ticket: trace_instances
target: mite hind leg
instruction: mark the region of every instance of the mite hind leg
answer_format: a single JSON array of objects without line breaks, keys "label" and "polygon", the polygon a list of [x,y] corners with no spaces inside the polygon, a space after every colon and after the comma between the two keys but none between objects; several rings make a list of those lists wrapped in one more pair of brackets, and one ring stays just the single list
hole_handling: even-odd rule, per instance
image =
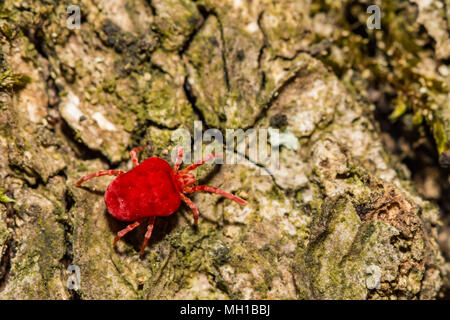
[{"label": "mite hind leg", "polygon": [[84,182],[93,178],[109,175],[107,176],[116,176],[120,175],[124,173],[122,170],[104,170],[102,171],[98,171],[94,173],[87,175],[81,178],[81,179],[74,185],[79,186]]},{"label": "mite hind leg", "polygon": [[135,147],[137,148],[133,148],[130,152],[130,156],[134,167],[138,166],[139,164],[137,156],[137,153],[143,150],[143,147]]},{"label": "mite hind leg", "polygon": [[131,231],[140,225],[141,221],[137,221],[129,225],[125,228],[121,230],[117,233],[117,235],[114,240],[113,245],[114,246],[116,246],[116,243],[129,232]]},{"label": "mite hind leg", "polygon": [[183,194],[180,194],[181,198],[189,207],[192,210],[194,218],[194,225],[197,226],[198,224],[199,211],[198,210],[195,204],[187,197]]},{"label": "mite hind leg", "polygon": [[151,216],[149,219],[147,230],[140,252],[141,257],[144,253],[144,251],[151,236],[153,229],[155,220],[155,216]]}]

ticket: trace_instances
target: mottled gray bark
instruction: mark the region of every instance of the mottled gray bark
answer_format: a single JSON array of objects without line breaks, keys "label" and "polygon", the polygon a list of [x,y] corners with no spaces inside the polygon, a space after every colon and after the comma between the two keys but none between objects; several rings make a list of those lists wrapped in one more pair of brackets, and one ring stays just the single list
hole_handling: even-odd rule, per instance
[{"label": "mottled gray bark", "polygon": [[[0,298],[7,299],[172,299],[176,298],[313,299],[436,299],[448,273],[437,242],[440,210],[417,192],[405,165],[385,146],[373,114],[370,84],[375,79],[382,83],[380,90],[398,93],[398,106],[412,98],[410,111],[397,106],[391,119],[415,115],[417,125],[426,123],[435,137],[442,165],[448,155],[449,119],[448,91],[443,86],[450,81],[444,70],[449,36],[428,23],[429,10],[421,7],[421,1],[399,1],[410,19],[430,31],[428,37],[436,38],[436,49],[420,49],[401,41],[408,33],[392,15],[398,6],[386,0],[384,22],[391,27],[389,34],[374,30],[365,38],[342,21],[348,2],[274,1],[155,0],[109,1],[88,0],[51,2],[30,0],[17,3],[7,0],[0,10],[1,51],[0,92],[0,190],[15,202],[0,203]],[[238,194],[249,202],[245,208],[211,193],[192,196],[201,213],[198,230],[192,226],[192,213],[184,206],[172,216],[157,219],[155,230],[142,260],[137,253],[146,228],[139,228],[112,248],[115,233],[127,225],[109,216],[102,196],[112,177],[93,179],[80,189],[73,186],[82,175],[107,168],[131,169],[128,151],[139,144],[145,147],[142,159],[153,154],[170,161],[170,153],[175,144],[170,138],[177,128],[193,131],[194,120],[202,121],[203,128],[267,128],[275,125],[298,140],[298,150],[280,146],[280,168],[262,176],[262,164],[205,166],[197,175],[201,182]],[[79,5],[82,13],[81,30],[69,30],[66,26],[67,6]],[[69,264],[80,267],[80,289],[71,291],[67,286]],[[376,59],[368,52],[369,40],[376,38],[381,49]],[[422,105],[408,95],[416,89],[431,100]],[[412,56],[429,58],[411,66],[403,63]],[[430,11],[443,23],[449,19],[442,10]],[[286,115],[287,123],[279,123],[280,115]],[[367,19],[364,9],[357,17]],[[431,71],[425,75],[422,63]],[[427,79],[423,89],[415,88]]]}]

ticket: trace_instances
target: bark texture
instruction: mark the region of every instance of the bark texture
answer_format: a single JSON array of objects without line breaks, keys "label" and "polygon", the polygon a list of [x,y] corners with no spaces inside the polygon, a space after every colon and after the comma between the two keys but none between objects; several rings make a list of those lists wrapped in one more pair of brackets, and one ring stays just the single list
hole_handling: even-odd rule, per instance
[{"label": "bark texture", "polygon": [[[400,152],[394,155],[395,141],[382,135],[373,111],[380,110],[406,132],[412,128],[435,143],[434,156],[443,167],[449,163],[450,114],[449,93],[449,0],[382,1],[382,30],[367,30],[366,1],[187,0],[76,0],[70,1],[4,0],[0,9],[0,299],[237,299],[430,299],[438,297],[449,270],[438,244],[439,208],[418,192]],[[141,159],[151,155],[170,160],[174,131],[187,128],[193,135],[193,121],[201,121],[204,129],[279,128],[287,138],[298,142],[297,151],[282,143],[279,169],[263,176],[264,164],[230,165],[205,166],[196,176],[201,182],[238,194],[250,203],[245,208],[216,195],[198,194],[192,197],[201,212],[198,230],[192,226],[192,213],[183,205],[175,215],[158,219],[143,260],[137,254],[146,229],[140,227],[112,248],[115,233],[127,225],[109,216],[102,196],[112,177],[104,177],[88,181],[82,189],[73,185],[84,174],[110,168],[126,170],[133,168],[127,152],[139,145],[146,147]],[[67,9],[71,4],[81,7],[81,30],[71,30],[66,27]],[[72,290],[67,287],[69,265],[80,267],[80,289]]]}]

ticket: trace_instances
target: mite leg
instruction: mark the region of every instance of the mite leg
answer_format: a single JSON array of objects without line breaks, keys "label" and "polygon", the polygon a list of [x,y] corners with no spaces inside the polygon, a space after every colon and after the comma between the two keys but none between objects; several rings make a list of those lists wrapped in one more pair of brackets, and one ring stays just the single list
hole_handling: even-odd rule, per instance
[{"label": "mite leg", "polygon": [[179,146],[181,147],[178,147],[178,153],[176,163],[174,167],[174,172],[176,173],[178,170],[182,162],[183,154],[183,147]]},{"label": "mite leg", "polygon": [[129,232],[131,231],[140,225],[141,221],[137,221],[129,225],[125,228],[118,232],[117,235],[114,240],[113,245],[114,246],[116,246],[116,243],[124,236]]},{"label": "mite leg", "polygon": [[137,148],[133,148],[130,152],[130,156],[134,167],[138,166],[139,164],[137,157],[137,152],[139,152],[143,150],[143,147],[135,147]]},{"label": "mite leg", "polygon": [[181,198],[189,207],[193,212],[194,220],[194,225],[196,225],[197,227],[198,223],[199,212],[198,210],[194,203],[187,197],[183,194],[180,194]]},{"label": "mite leg", "polygon": [[204,185],[196,185],[198,186],[191,187],[187,187],[184,189],[184,193],[190,193],[200,191],[204,191],[213,193],[221,195],[227,198],[232,200],[241,205],[245,206],[247,203],[246,201],[230,193],[224,191],[220,189]]},{"label": "mite leg", "polygon": [[180,174],[184,174],[195,169],[210,160],[217,157],[221,157],[221,153],[216,153],[218,154],[211,154],[201,159],[200,163],[192,164],[186,168],[180,171]]},{"label": "mite leg", "polygon": [[149,219],[147,230],[140,252],[141,257],[144,253],[144,251],[151,236],[153,229],[155,220],[155,216],[151,216]]},{"label": "mite leg", "polygon": [[87,175],[83,177],[74,185],[78,186],[82,185],[80,184],[82,183],[93,178],[94,178],[107,175],[110,176],[116,176],[120,175],[124,173],[122,170],[104,170],[102,171],[98,171],[94,173]]}]

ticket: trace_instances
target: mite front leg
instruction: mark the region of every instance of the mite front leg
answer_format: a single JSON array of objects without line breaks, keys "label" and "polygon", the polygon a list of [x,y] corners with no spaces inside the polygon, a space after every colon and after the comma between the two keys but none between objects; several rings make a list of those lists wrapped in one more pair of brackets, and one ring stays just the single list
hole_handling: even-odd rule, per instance
[{"label": "mite front leg", "polygon": [[182,191],[185,193],[190,193],[194,192],[201,191],[209,192],[221,195],[229,199],[234,201],[239,204],[244,206],[248,204],[247,203],[246,201],[232,194],[217,188],[212,187],[205,185],[196,185],[198,186],[191,187],[187,187]]},{"label": "mite front leg", "polygon": [[182,162],[183,154],[183,147],[179,146],[177,152],[178,150],[177,158],[174,168],[174,172],[177,173]]},{"label": "mite front leg", "polygon": [[94,173],[87,175],[81,178],[81,179],[74,185],[79,186],[84,182],[93,178],[109,175],[107,176],[116,176],[120,175],[124,173],[122,170],[104,170],[102,171],[98,171]]},{"label": "mite front leg", "polygon": [[183,194],[180,194],[181,198],[189,207],[193,212],[194,220],[194,225],[197,226],[198,224],[199,211],[198,210],[194,203],[187,197]]},{"label": "mite front leg", "polygon": [[220,153],[216,153],[218,154],[211,154],[201,159],[202,160],[198,163],[192,164],[186,168],[181,170],[180,170],[179,174],[181,175],[185,174],[190,171],[194,170],[198,167],[202,165],[212,159],[217,158],[219,158],[223,155]]},{"label": "mite front leg", "polygon": [[143,150],[143,147],[135,147],[137,148],[133,148],[130,152],[130,156],[134,167],[138,166],[139,164],[137,157],[137,152],[139,152]]},{"label": "mite front leg", "polygon": [[146,234],[140,251],[140,252],[141,257],[144,253],[144,251],[151,236],[153,229],[155,220],[155,216],[151,216],[149,219],[149,221]]},{"label": "mite front leg", "polygon": [[129,232],[131,231],[140,225],[141,222],[139,221],[137,221],[129,225],[125,228],[118,232],[117,235],[114,240],[113,245],[115,247],[117,242],[124,236]]}]

